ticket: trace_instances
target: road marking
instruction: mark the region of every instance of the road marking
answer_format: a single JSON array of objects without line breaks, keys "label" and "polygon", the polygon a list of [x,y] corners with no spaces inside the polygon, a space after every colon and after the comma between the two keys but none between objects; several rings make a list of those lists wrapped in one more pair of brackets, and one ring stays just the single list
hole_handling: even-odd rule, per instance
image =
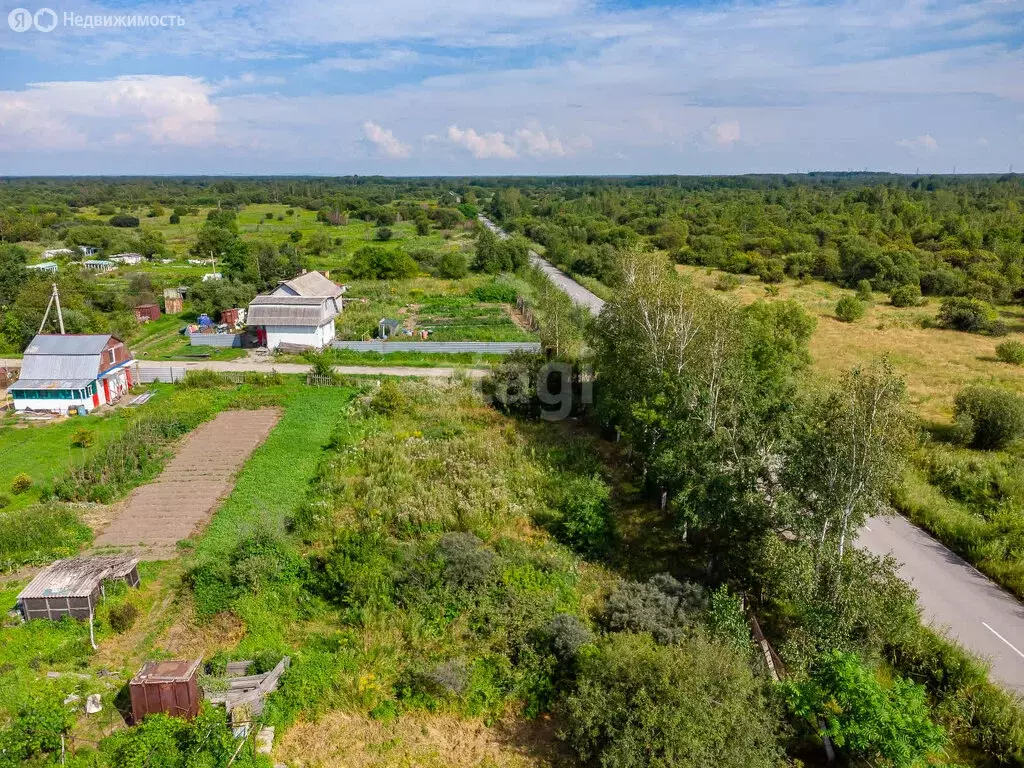
[{"label": "road marking", "polygon": [[1008,646],[1016,653],[1024,659],[1024,654],[989,625],[985,622],[982,622],[983,625],[999,639]]},{"label": "road marking", "polygon": [[864,525],[864,529],[868,531],[868,532],[872,532],[872,530],[870,526]]}]

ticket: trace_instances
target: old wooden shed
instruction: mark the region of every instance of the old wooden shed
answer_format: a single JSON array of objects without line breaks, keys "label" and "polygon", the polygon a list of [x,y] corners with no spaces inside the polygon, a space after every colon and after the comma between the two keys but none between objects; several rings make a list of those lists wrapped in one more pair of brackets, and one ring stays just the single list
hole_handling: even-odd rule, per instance
[{"label": "old wooden shed", "polygon": [[176,660],[146,662],[129,684],[133,721],[138,724],[147,714],[161,713],[191,719],[198,714],[202,696],[198,684],[198,674],[202,659],[192,661]]},{"label": "old wooden shed", "polygon": [[18,596],[18,606],[26,620],[35,619],[58,619],[66,615],[79,619],[91,619],[102,595],[104,580],[123,580],[133,587],[139,586],[138,559],[130,556],[106,556],[102,557],[82,557],[56,561],[35,576]]}]

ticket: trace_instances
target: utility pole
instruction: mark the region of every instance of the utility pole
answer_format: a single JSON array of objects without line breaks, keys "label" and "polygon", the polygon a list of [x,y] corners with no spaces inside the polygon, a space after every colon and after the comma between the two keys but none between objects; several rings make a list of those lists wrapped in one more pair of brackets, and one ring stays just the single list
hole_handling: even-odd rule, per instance
[{"label": "utility pole", "polygon": [[51,307],[55,305],[58,319],[60,334],[65,336],[65,329],[60,305],[58,288],[56,283],[53,283],[51,296],[44,314],[38,333],[42,334],[47,321]]}]

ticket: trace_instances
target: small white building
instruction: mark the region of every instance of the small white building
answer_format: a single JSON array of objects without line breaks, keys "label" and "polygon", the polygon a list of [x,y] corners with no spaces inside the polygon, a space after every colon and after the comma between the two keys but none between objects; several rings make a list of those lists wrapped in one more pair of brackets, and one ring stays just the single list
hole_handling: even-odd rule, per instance
[{"label": "small white building", "polygon": [[65,413],[72,407],[87,412],[101,405],[115,402],[133,386],[131,367],[134,362],[128,349],[119,338],[109,335],[53,335],[41,334],[36,336],[25,350],[20,377],[7,389],[13,399],[16,411],[32,410]]},{"label": "small white building", "polygon": [[223,278],[222,273],[218,272],[213,272],[209,273],[205,273],[202,277],[202,282],[208,282],[214,280],[220,280]]},{"label": "small white building", "polygon": [[80,245],[77,249],[81,252],[82,256],[87,258],[94,255],[99,251],[96,247],[85,245]]},{"label": "small white building", "polygon": [[117,264],[108,260],[88,260],[81,262],[86,269],[97,271],[111,271],[117,268]]},{"label": "small white building", "polygon": [[127,265],[137,265],[146,259],[142,254],[134,253],[121,253],[109,257],[109,261]]},{"label": "small white building", "polygon": [[43,252],[42,258],[47,259],[51,259],[60,257],[73,255],[73,250],[66,248],[62,248],[58,249],[50,249]]},{"label": "small white building", "polygon": [[28,265],[25,268],[35,271],[50,273],[56,273],[58,270],[58,265],[53,262],[48,261],[36,264]]},{"label": "small white building", "polygon": [[329,344],[335,338],[335,318],[339,313],[337,301],[331,297],[313,297],[262,295],[255,298],[248,307],[247,324],[256,328],[258,343],[274,351],[282,342],[320,349]]}]

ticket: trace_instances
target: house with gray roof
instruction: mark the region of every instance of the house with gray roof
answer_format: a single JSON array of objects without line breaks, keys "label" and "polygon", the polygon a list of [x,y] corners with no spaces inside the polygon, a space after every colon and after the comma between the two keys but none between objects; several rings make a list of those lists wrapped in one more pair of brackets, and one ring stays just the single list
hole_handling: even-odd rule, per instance
[{"label": "house with gray roof", "polygon": [[35,337],[25,350],[19,379],[8,388],[16,411],[43,411],[66,413],[73,408],[86,413],[101,405],[112,403],[128,392],[133,383],[131,367],[135,362],[124,343],[113,335],[60,335],[40,334]]},{"label": "house with gray roof", "polygon": [[255,297],[248,307],[247,326],[256,329],[258,343],[273,351],[284,343],[319,349],[328,345],[335,338],[335,319],[339,312],[339,299],[329,296],[320,297],[266,294]]},{"label": "house with gray roof", "polygon": [[297,277],[286,281],[282,281],[269,294],[276,296],[324,297],[334,298],[341,310],[341,297],[346,291],[348,287],[337,285],[326,276],[318,271],[308,271],[301,274]]}]

